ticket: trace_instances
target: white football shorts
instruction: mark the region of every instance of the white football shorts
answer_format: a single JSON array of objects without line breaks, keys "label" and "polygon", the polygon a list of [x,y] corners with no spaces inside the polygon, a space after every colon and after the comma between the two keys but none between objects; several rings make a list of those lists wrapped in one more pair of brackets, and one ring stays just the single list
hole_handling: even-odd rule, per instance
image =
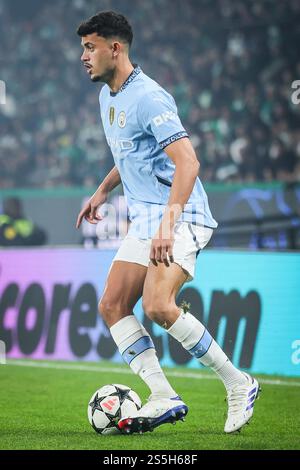
[{"label": "white football shorts", "polygon": [[[174,234],[173,256],[174,262],[183,268],[188,274],[187,282],[193,280],[196,261],[196,259],[201,250],[207,245],[213,233],[213,229],[207,227],[199,226],[186,222],[178,222],[175,227]],[[127,235],[124,239],[113,260],[113,261],[123,261],[135,263],[148,267],[150,260],[150,252],[152,239],[140,239]]]}]

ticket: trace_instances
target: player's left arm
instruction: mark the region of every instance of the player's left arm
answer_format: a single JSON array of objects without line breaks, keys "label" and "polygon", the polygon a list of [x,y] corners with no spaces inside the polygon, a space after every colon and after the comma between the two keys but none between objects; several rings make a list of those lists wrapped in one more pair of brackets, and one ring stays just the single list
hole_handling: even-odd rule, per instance
[{"label": "player's left arm", "polygon": [[163,262],[168,266],[168,256],[171,263],[173,260],[174,227],[182,212],[192,192],[200,168],[200,164],[189,138],[182,138],[168,145],[164,150],[175,165],[175,170],[171,189],[168,203],[165,211],[158,231],[152,241],[150,256],[151,261],[156,265],[159,262]]}]

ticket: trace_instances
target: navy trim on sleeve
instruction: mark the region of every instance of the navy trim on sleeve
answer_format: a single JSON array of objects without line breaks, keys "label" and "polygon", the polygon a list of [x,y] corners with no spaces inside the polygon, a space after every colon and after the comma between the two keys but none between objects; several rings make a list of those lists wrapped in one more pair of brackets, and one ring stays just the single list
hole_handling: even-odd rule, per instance
[{"label": "navy trim on sleeve", "polygon": [[157,179],[160,183],[165,185],[169,187],[173,186],[172,185],[172,183],[167,180],[164,179],[157,175],[155,175]]},{"label": "navy trim on sleeve", "polygon": [[176,141],[180,139],[185,137],[189,137],[186,131],[182,131],[180,132],[179,132],[159,143],[159,144],[162,150],[163,149],[167,147],[167,146]]}]

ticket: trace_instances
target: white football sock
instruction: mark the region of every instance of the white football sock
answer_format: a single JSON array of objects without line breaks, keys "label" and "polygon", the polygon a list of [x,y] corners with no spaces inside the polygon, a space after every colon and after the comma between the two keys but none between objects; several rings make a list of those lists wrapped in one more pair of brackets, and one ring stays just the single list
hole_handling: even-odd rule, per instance
[{"label": "white football sock", "polygon": [[225,363],[219,370],[215,370],[215,371],[219,376],[223,382],[226,389],[227,390],[232,389],[235,385],[239,385],[247,382],[247,380],[245,376],[239,369],[235,368],[229,359],[228,358],[226,362]]},{"label": "white football sock", "polygon": [[159,363],[156,353],[154,345],[147,331],[134,315],[129,315],[119,321],[111,327],[110,332],[123,358],[129,365],[134,373],[139,375],[148,386],[152,394],[158,396],[171,398],[177,395],[169,383]]},{"label": "white football sock", "polygon": [[234,366],[220,347],[211,336],[202,323],[193,316],[189,312],[185,313],[181,310],[181,314],[171,327],[167,330],[169,334],[181,343],[184,348],[204,365],[213,369],[222,380],[227,390],[236,384],[240,384],[247,381],[245,375]]}]

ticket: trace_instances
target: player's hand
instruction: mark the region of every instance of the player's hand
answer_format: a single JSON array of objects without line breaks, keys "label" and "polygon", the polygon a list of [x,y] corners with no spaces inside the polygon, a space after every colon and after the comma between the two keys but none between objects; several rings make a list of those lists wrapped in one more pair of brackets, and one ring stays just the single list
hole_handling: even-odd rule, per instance
[{"label": "player's hand", "polygon": [[92,224],[96,224],[104,218],[101,215],[97,213],[97,211],[101,205],[105,203],[108,195],[104,192],[98,189],[96,192],[84,206],[80,212],[77,219],[76,226],[77,230],[79,228],[82,222],[83,218],[88,222]]},{"label": "player's hand", "polygon": [[174,240],[173,234],[170,234],[169,238],[164,238],[158,233],[152,240],[151,248],[150,253],[150,259],[156,267],[159,263],[164,263],[167,267],[174,262],[173,254],[173,250]]}]

